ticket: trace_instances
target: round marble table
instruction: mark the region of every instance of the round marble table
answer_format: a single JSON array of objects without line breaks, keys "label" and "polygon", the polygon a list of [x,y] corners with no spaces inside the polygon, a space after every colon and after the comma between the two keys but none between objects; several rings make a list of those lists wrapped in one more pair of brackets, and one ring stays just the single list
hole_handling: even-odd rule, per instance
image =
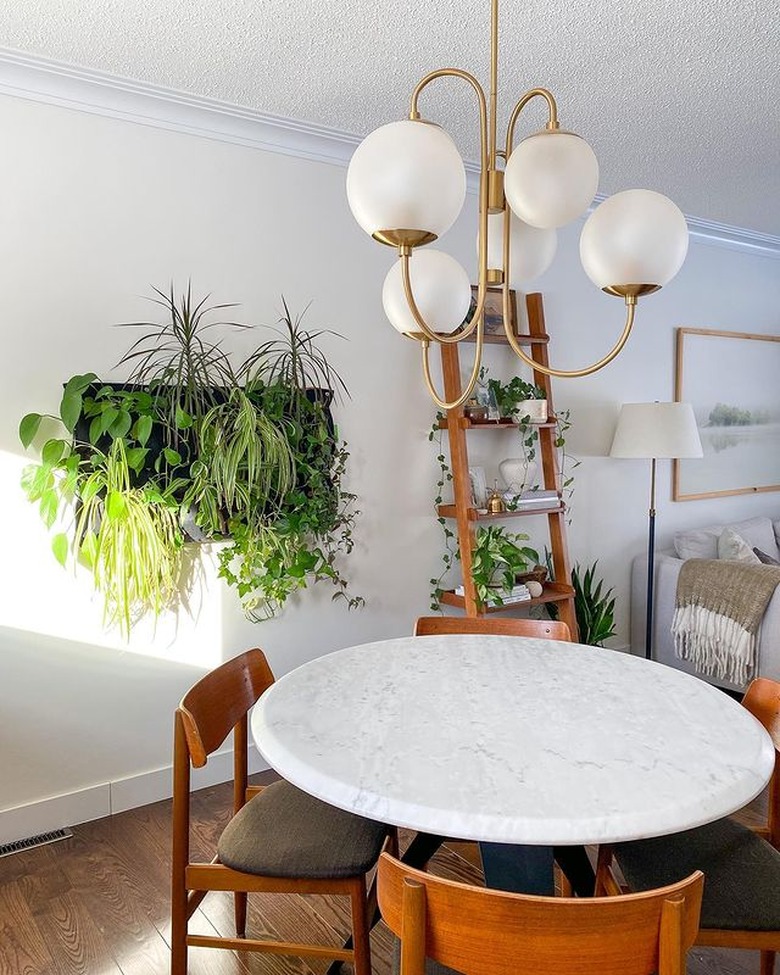
[{"label": "round marble table", "polygon": [[256,744],[270,765],[294,785],[336,806],[396,825],[463,839],[530,845],[599,844],[676,832],[723,817],[750,802],[766,784],[774,767],[774,747],[762,725],[731,698],[700,680],[659,664],[613,651],[573,644],[511,637],[448,635],[397,639],[351,647],[311,661],[278,680],[260,699],[251,718]]}]

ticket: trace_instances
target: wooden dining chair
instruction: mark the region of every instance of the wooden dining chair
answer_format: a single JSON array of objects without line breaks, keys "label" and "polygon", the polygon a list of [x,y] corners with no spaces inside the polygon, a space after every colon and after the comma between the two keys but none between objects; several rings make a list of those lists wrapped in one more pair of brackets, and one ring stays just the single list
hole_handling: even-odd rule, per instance
[{"label": "wooden dining chair", "polygon": [[[376,863],[389,827],[338,809],[305,794],[282,779],[264,788],[247,786],[248,711],[275,679],[262,651],[254,648],[226,662],[198,681],[183,698],[175,713],[174,750],[171,975],[186,975],[188,945],[352,961],[356,975],[371,975],[366,874]],[[342,894],[350,898],[354,949],[246,938],[247,892]],[[190,862],[190,767],[204,767],[209,757],[234,730],[234,814],[219,838],[217,853],[212,862]],[[188,934],[188,921],[209,891],[234,891],[236,938]]]},{"label": "wooden dining chair", "polygon": [[437,616],[418,618],[415,625],[414,635],[419,636],[443,634],[480,634],[527,637],[571,642],[571,633],[567,624],[563,621],[541,620],[524,618],[454,617]]},{"label": "wooden dining chair", "polygon": [[698,945],[752,949],[761,951],[761,975],[772,975],[776,951],[780,950],[780,782],[780,682],[758,677],[749,686],[741,703],[766,727],[775,745],[775,768],[769,787],[767,821],[753,830],[729,818],[676,834],[600,848],[597,869],[597,894],[616,889],[608,871],[614,856],[630,890],[644,890],[658,885],[671,883],[695,869],[703,870],[706,878],[700,929],[696,941]]},{"label": "wooden dining chair", "polygon": [[554,972],[558,975],[582,975],[587,972],[609,975],[684,975],[686,954],[696,937],[704,876],[698,871],[682,881],[658,890],[616,897],[563,899],[501,892],[446,880],[405,866],[384,852],[379,860],[378,879],[379,906],[385,923],[401,940],[400,975],[424,975],[426,958],[469,975],[538,975],[543,972]]}]

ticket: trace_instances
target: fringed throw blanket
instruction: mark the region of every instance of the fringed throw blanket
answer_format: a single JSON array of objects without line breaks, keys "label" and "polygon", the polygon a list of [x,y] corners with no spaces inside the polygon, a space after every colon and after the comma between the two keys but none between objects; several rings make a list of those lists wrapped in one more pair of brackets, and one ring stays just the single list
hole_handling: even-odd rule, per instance
[{"label": "fringed throw blanket", "polygon": [[672,630],[677,656],[690,662],[703,674],[744,686],[754,673],[758,630],[766,607],[780,581],[780,567],[746,564],[733,561],[689,559],[685,561],[679,574]]}]

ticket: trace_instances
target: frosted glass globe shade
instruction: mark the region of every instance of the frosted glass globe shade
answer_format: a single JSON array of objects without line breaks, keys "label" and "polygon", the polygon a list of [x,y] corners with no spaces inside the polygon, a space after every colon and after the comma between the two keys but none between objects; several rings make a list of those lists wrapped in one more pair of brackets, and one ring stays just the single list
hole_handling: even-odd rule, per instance
[{"label": "frosted glass globe shade", "polygon": [[[557,248],[557,232],[551,228],[544,229],[530,226],[509,213],[506,217],[511,218],[509,284],[513,289],[518,289],[524,284],[541,275],[552,264]],[[503,253],[503,229],[504,219],[501,214],[488,214],[488,268],[502,269]],[[477,236],[477,252],[479,247],[479,240]]]},{"label": "frosted glass globe shade", "polygon": [[621,192],[609,197],[594,210],[584,225],[580,239],[580,257],[586,273],[599,288],[641,284],[663,286],[678,272],[686,256],[688,245],[688,231],[684,215],[670,199],[654,191],[636,189]]},{"label": "frosted glass globe shade", "polygon": [[[459,327],[467,317],[471,302],[471,288],[468,274],[456,260],[446,253],[429,249],[415,250],[410,259],[410,280],[416,304],[425,322],[433,331],[448,333]],[[400,259],[391,268],[385,279],[382,296],[385,312],[392,325],[403,334],[420,332],[420,328],[409,309],[403,285]]]},{"label": "frosted glass globe shade", "polygon": [[450,228],[462,209],[466,190],[466,176],[463,162],[450,136],[439,126],[419,121],[403,120],[382,126],[367,136],[354,152],[348,169],[346,186],[349,205],[358,224],[371,236],[378,231],[403,229],[421,231],[440,236]]},{"label": "frosted glass globe shade", "polygon": [[509,206],[520,219],[534,227],[552,228],[564,225],[584,213],[592,201],[598,188],[599,168],[595,154],[587,142],[575,134],[559,130],[553,131],[544,130],[525,139],[513,150],[506,165],[504,187]]}]

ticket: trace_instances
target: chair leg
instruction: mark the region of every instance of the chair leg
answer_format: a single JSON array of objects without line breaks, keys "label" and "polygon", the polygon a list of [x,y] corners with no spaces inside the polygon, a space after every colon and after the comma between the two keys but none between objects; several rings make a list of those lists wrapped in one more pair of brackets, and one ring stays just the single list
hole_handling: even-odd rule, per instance
[{"label": "chair leg", "polygon": [[234,894],[234,907],[236,934],[238,938],[246,938],[246,933],[247,909],[248,893],[237,890]]},{"label": "chair leg", "polygon": [[187,928],[186,907],[175,903],[176,898],[172,906],[171,941],[171,975],[187,975],[188,962],[187,957]]},{"label": "chair leg", "polygon": [[352,925],[354,952],[354,975],[371,975],[371,961],[368,916],[368,908],[365,877],[361,876],[355,880],[351,895],[351,903]]},{"label": "chair leg", "polygon": [[187,975],[187,928],[188,924],[187,907],[187,894],[182,876],[180,884],[174,878],[171,901],[171,975]]},{"label": "chair leg", "polygon": [[774,975],[775,957],[775,951],[760,951],[760,975]]}]

